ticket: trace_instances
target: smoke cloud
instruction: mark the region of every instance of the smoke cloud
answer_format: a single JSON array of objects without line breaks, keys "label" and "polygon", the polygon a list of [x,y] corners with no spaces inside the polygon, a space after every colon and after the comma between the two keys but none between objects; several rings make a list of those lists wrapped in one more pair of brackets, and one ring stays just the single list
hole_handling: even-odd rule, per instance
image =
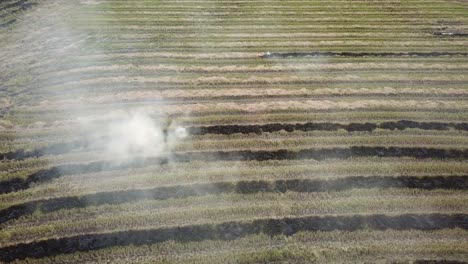
[{"label": "smoke cloud", "polygon": [[159,156],[166,150],[164,131],[159,124],[143,113],[137,113],[128,113],[126,117],[125,115],[120,122],[109,125],[107,129],[104,132],[104,138],[108,139],[103,142],[97,142],[103,145],[106,155],[118,160],[127,160],[137,156]]},{"label": "smoke cloud", "polygon": [[111,117],[96,129],[90,122],[81,122],[82,131],[94,131],[92,135],[88,136],[88,144],[91,149],[97,149],[102,150],[103,160],[109,160],[119,162],[125,162],[143,158],[154,157],[170,157],[170,154],[174,148],[181,140],[187,138],[188,134],[185,127],[175,126],[165,118],[154,118],[148,113],[142,110],[131,110],[123,112],[119,111],[118,115]]}]

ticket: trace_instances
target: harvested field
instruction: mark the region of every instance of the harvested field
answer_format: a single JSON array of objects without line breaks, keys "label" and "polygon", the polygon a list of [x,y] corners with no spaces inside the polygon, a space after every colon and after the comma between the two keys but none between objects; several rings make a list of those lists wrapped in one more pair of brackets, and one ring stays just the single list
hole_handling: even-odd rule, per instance
[{"label": "harvested field", "polygon": [[453,215],[434,214],[430,215],[416,215],[404,214],[397,216],[373,215],[365,216],[317,217],[270,219],[255,220],[251,222],[230,222],[212,225],[189,226],[151,230],[139,230],[113,233],[76,236],[17,245],[10,247],[5,247],[0,258],[4,261],[8,261],[30,257],[40,257],[57,255],[61,253],[69,253],[99,249],[111,246],[138,245],[162,242],[170,240],[181,241],[196,241],[213,239],[220,240],[230,240],[240,238],[250,234],[285,235],[292,235],[300,231],[329,231],[338,230],[353,231],[362,229],[379,230],[393,229],[398,230],[435,230],[447,228],[456,228],[467,229],[468,215],[459,214]]},{"label": "harvested field", "polygon": [[[449,130],[451,129],[464,131],[468,131],[468,123],[452,123],[430,122],[419,122],[404,120],[394,122],[384,122],[379,124],[371,123],[352,123],[348,124],[334,123],[326,123],[282,124],[277,123],[261,125],[219,125],[215,126],[187,127],[186,132],[192,136],[214,134],[228,135],[237,134],[257,134],[278,132],[283,131],[287,132],[300,131],[333,131],[344,130],[350,132],[362,131],[371,132],[378,129],[383,130],[401,130],[410,129],[433,130]],[[9,160],[21,160],[34,157],[38,157],[46,155],[57,155],[66,153],[76,149],[86,149],[91,148],[93,139],[83,141],[79,141],[50,145],[43,148],[39,148],[32,150],[26,150],[22,149],[5,153],[0,153],[0,159]],[[166,133],[175,133],[170,131]]]},{"label": "harvested field", "polygon": [[174,198],[182,198],[194,196],[213,195],[224,193],[233,193],[248,194],[266,192],[280,193],[291,192],[309,192],[342,191],[347,189],[382,188],[380,189],[393,188],[405,188],[424,189],[428,190],[439,189],[468,190],[468,176],[458,176],[442,177],[438,176],[418,177],[411,176],[393,177],[353,177],[349,177],[333,180],[303,180],[299,179],[295,180],[259,181],[219,182],[204,184],[196,184],[189,186],[178,186],[160,187],[148,190],[142,189],[100,193],[71,197],[65,197],[43,200],[38,200],[8,207],[0,211],[0,224],[27,214],[31,214],[38,210],[46,213],[71,208],[81,208],[106,204],[119,204],[143,200],[162,200]]},{"label": "harvested field", "polygon": [[249,150],[237,151],[195,152],[179,153],[175,153],[166,158],[149,158],[136,160],[126,163],[117,165],[111,161],[98,161],[85,164],[70,164],[53,167],[49,169],[40,170],[31,174],[24,179],[16,178],[9,180],[0,182],[0,193],[7,193],[28,188],[36,184],[49,181],[66,175],[83,174],[102,171],[132,168],[137,168],[150,165],[165,164],[172,162],[176,163],[180,162],[201,161],[211,162],[216,161],[256,161],[279,160],[315,160],[319,161],[327,159],[346,159],[358,157],[408,157],[420,159],[447,159],[464,160],[468,158],[468,150],[464,149],[409,148],[399,147],[361,147],[316,149],[303,149],[296,151],[291,151],[284,149],[269,151],[253,151]]},{"label": "harvested field", "polygon": [[316,1],[286,0],[183,0],[179,1],[115,0],[0,0],[0,165],[0,263],[370,263],[465,263],[468,259],[468,18],[468,3],[455,0]]}]

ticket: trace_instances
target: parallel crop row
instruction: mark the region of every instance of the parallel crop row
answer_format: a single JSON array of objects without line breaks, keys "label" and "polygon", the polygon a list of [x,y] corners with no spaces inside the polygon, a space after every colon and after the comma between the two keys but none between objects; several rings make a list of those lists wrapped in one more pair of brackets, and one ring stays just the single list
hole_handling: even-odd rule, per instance
[{"label": "parallel crop row", "polygon": [[184,226],[146,230],[135,230],[103,234],[91,234],[32,242],[1,248],[0,259],[4,261],[9,261],[31,257],[35,258],[82,251],[94,250],[114,246],[154,244],[170,240],[181,241],[196,241],[212,239],[221,240],[231,240],[241,238],[251,234],[283,235],[292,235],[300,231],[327,231],[340,230],[353,231],[365,229],[378,230],[394,229],[399,230],[435,230],[449,228],[455,228],[468,229],[468,216],[463,214],[448,215],[440,214],[405,214],[394,216],[380,215],[328,216],[319,217],[315,216],[297,218],[267,219],[255,220],[251,222],[228,222],[220,224],[212,224]]},{"label": "parallel crop row", "polygon": [[468,150],[464,149],[444,149],[417,147],[364,147],[355,146],[348,148],[337,148],[305,149],[294,151],[284,149],[271,151],[253,151],[249,150],[231,151],[216,151],[177,153],[172,154],[169,158],[161,157],[142,159],[120,164],[108,161],[98,161],[85,164],[71,164],[56,166],[49,169],[44,169],[29,175],[26,179],[17,178],[10,180],[0,182],[0,193],[7,193],[28,188],[33,185],[40,183],[49,181],[67,175],[88,173],[111,170],[119,170],[129,168],[137,168],[151,165],[166,164],[169,162],[179,162],[202,161],[210,162],[217,161],[256,161],[279,160],[303,160],[310,159],[314,160],[337,159],[346,159],[354,157],[411,157],[421,159],[447,159],[464,160],[468,159]]},{"label": "parallel crop row", "polygon": [[[468,131],[468,123],[421,122],[402,120],[401,121],[376,123],[351,123],[347,124],[335,123],[312,123],[314,122],[291,124],[285,124],[277,123],[260,125],[222,125],[191,127],[187,127],[187,132],[191,135],[200,135],[215,134],[230,135],[238,133],[243,134],[255,133],[256,134],[278,132],[283,130],[287,132],[300,131],[333,131],[344,130],[350,132],[362,131],[371,132],[377,129],[392,130],[418,129],[425,130],[447,130],[452,129],[464,131]],[[81,149],[90,147],[91,143],[86,140],[81,141],[79,140],[74,142],[53,144],[46,147],[32,150],[19,150],[6,153],[0,153],[0,160],[4,159],[11,160],[20,160],[33,157],[39,157],[45,155],[56,155],[66,153],[79,148]]]},{"label": "parallel crop row", "polygon": [[38,210],[45,213],[63,209],[76,208],[81,208],[89,206],[96,206],[106,204],[119,204],[144,200],[161,200],[173,198],[184,198],[193,196],[214,195],[224,193],[229,193],[250,194],[260,192],[265,192],[282,193],[290,191],[295,192],[317,192],[340,191],[356,188],[412,188],[432,190],[433,189],[447,189],[464,190],[468,189],[468,176],[458,176],[440,177],[436,176],[422,177],[407,176],[395,177],[360,177],[349,177],[332,180],[305,180],[301,179],[291,180],[263,181],[217,182],[212,183],[162,187],[151,189],[130,190],[98,193],[80,196],[70,197],[55,198],[44,200],[37,200],[9,207],[0,211],[0,224],[34,212]]},{"label": "parallel crop row", "polygon": [[[237,263],[378,262],[385,259],[418,263],[445,263],[467,259],[468,202],[468,146],[467,76],[468,12],[462,0],[353,0],[310,1],[292,0],[225,0],[135,1],[0,0],[0,57],[5,59],[0,68],[0,261],[21,263],[117,263],[121,262],[168,263]],[[105,132],[128,113],[141,112],[163,127],[165,139],[172,139],[173,127],[184,127],[189,136],[168,147],[166,152],[149,157],[140,153],[121,161],[105,152],[107,146],[96,141],[111,141],[116,147],[120,142]],[[144,138],[144,128],[127,126],[130,137]],[[22,12],[36,4],[38,8]]]}]

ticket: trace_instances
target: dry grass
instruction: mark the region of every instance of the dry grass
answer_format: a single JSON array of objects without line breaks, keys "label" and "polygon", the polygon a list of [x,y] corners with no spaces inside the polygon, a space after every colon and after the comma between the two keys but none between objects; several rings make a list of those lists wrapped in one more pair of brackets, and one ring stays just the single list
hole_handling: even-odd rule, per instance
[{"label": "dry grass", "polygon": [[[467,235],[467,231],[456,229],[458,230],[420,231],[366,231],[346,232],[342,231],[322,232],[301,232],[290,237],[280,236],[271,237],[264,235],[253,235],[238,240],[228,241],[203,241],[182,243],[168,242],[153,245],[141,246],[128,246],[60,256],[35,260],[38,263],[75,263],[79,261],[85,261],[95,263],[111,260],[116,263],[126,263],[130,261],[134,263],[152,263],[156,262],[177,263],[256,263],[267,260],[272,260],[270,256],[279,256],[275,252],[291,263],[292,259],[286,256],[296,256],[299,264],[305,260],[332,263],[356,263],[364,261],[373,262],[380,258],[385,259],[389,258],[403,260],[448,258],[463,260],[468,251],[460,241],[464,241]],[[261,253],[257,254],[251,249],[258,249]],[[17,263],[25,264],[29,261],[18,261]],[[309,257],[304,259],[304,255]]]},{"label": "dry grass", "polygon": [[114,206],[91,207],[82,209],[62,210],[57,212],[27,216],[21,218],[3,226],[0,246],[55,237],[71,236],[86,233],[114,232],[120,230],[129,230],[211,223],[218,223],[226,221],[240,221],[265,218],[290,217],[297,217],[309,215],[387,214],[418,213],[438,212],[443,213],[467,213],[465,206],[468,200],[462,191],[452,191],[434,195],[429,191],[412,192],[408,191],[401,192],[390,190],[389,192],[372,190],[357,190],[346,193],[324,194],[304,194],[290,193],[280,196],[276,194],[234,195],[221,195],[172,201],[145,201],[134,204],[126,204]]},{"label": "dry grass", "polygon": [[260,162],[256,161],[240,162],[214,162],[210,163],[193,161],[188,163],[172,164],[165,166],[151,166],[143,168],[112,171],[66,176],[47,183],[42,184],[26,190],[0,195],[0,204],[4,207],[13,204],[35,200],[106,191],[124,190],[131,188],[146,188],[171,185],[225,181],[295,179],[299,178],[306,179],[318,179],[323,180],[339,178],[350,176],[398,176],[402,175],[419,176],[466,175],[468,164],[462,161],[450,161],[422,160],[395,158],[357,158],[349,160],[301,161],[268,161]]},{"label": "dry grass", "polygon": [[[433,36],[436,31],[468,33],[466,5],[456,1],[393,0],[377,1],[301,1],[297,0],[181,1],[84,1],[51,0],[38,2],[39,6],[22,12],[20,20],[8,28],[0,28],[0,56],[5,62],[0,65],[0,111],[0,149],[30,148],[79,139],[86,131],[80,129],[78,117],[101,125],[124,109],[142,111],[155,116],[168,116],[178,124],[239,124],[285,122],[376,122],[405,119],[419,121],[466,122],[468,105],[466,88],[468,61],[466,56],[429,58],[417,57],[326,57],[275,59],[256,59],[256,52],[303,52],[320,51],[343,52],[467,52],[467,40],[459,37]],[[335,214],[354,214],[419,212],[467,213],[468,196],[464,190],[355,189],[314,193],[261,193],[246,195],[228,193],[198,197],[95,206],[22,216],[0,225],[0,245],[6,245],[72,235],[232,221],[272,217]],[[343,263],[401,261],[420,259],[443,259],[466,260],[468,255],[467,231],[462,230],[417,231],[303,232],[290,237],[255,235],[232,241],[167,242],[154,245],[118,247],[46,258],[24,260],[17,263],[155,263]],[[0,208],[29,201],[109,191],[224,181],[293,179],[333,179],[354,176],[443,176],[466,175],[468,168],[466,161],[370,157],[345,160],[308,161],[187,162],[65,176],[24,190],[0,195]],[[323,132],[297,133],[266,133],[259,135],[213,135],[197,136],[178,145],[178,151],[326,147],[346,145],[427,146],[467,148],[466,132],[409,130],[405,131],[376,131],[372,133]],[[34,171],[53,165],[104,159],[99,151],[77,151],[61,155],[17,161],[0,161],[0,179],[25,178]],[[2,1],[0,7],[15,0]]]}]

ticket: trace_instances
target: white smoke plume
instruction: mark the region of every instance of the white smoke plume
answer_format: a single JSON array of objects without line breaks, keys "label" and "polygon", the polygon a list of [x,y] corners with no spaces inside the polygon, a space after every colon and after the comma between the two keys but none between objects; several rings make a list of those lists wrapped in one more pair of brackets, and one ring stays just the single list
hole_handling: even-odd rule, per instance
[{"label": "white smoke plume", "polygon": [[159,156],[166,152],[166,137],[162,127],[148,116],[142,113],[129,113],[128,116],[123,116],[120,122],[110,124],[106,130],[104,130],[104,142],[99,143],[103,143],[106,156],[110,157],[117,160],[128,160],[134,157],[140,157]]},{"label": "white smoke plume", "polygon": [[106,117],[106,120],[101,120],[98,125],[93,121],[81,121],[81,131],[91,134],[86,136],[90,149],[96,149],[102,153],[101,160],[108,160],[118,162],[125,162],[143,158],[156,157],[169,157],[175,146],[181,141],[188,137],[186,129],[167,122],[165,118],[156,118],[144,111],[140,110],[130,110],[126,111],[119,111],[113,115]]}]

